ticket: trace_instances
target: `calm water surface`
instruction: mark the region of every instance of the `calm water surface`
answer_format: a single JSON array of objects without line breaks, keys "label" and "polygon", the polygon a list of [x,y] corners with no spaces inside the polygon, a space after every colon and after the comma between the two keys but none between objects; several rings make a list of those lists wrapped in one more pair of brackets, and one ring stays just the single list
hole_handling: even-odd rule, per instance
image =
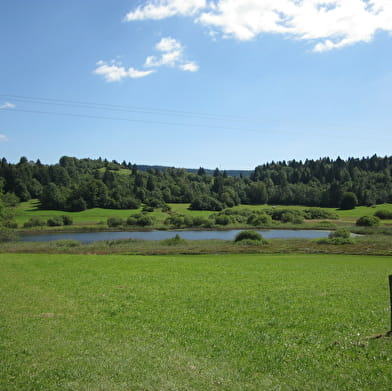
[{"label": "calm water surface", "polygon": [[[178,234],[183,238],[187,240],[206,240],[210,239],[233,240],[238,233],[243,230],[211,231],[199,231],[186,230],[182,231],[159,231],[137,232],[105,232],[83,233],[58,233],[27,235],[21,237],[21,241],[41,241],[41,242],[70,239],[79,241],[82,243],[88,243],[105,240],[128,239],[157,240],[162,240],[171,238]],[[307,230],[256,230],[268,239],[280,238],[285,239],[296,238],[311,239],[327,237],[331,231]]]}]

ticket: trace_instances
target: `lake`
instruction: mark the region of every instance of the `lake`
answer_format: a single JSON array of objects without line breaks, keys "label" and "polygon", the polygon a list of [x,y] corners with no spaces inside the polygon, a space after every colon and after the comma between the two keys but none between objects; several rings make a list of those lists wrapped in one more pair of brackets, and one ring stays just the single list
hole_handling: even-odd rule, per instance
[{"label": "lake", "polygon": [[[227,240],[233,240],[238,233],[243,230],[222,230],[218,231],[210,230],[184,230],[182,231],[140,231],[118,232],[102,232],[80,233],[51,233],[28,235],[21,236],[21,241],[31,242],[38,241],[43,242],[61,240],[76,240],[82,243],[90,243],[105,240],[132,239],[153,240],[158,241],[174,237],[178,233],[183,239],[190,240],[208,240],[212,239]],[[308,239],[313,239],[327,237],[331,231],[309,230],[256,230],[267,239],[273,239],[277,238],[284,239],[291,239],[295,238]]]}]

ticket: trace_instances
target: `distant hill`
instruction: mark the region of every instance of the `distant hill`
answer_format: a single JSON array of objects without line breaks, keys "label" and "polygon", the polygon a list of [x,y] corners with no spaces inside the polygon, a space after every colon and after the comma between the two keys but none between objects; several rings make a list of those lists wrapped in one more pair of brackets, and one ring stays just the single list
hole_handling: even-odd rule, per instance
[{"label": "distant hill", "polygon": [[[225,171],[228,176],[235,177],[250,177],[254,170],[222,170]],[[173,167],[168,166],[152,165],[137,165],[138,170],[146,172],[152,169],[157,169],[155,170],[163,171],[169,168],[175,168]],[[197,173],[199,169],[189,168],[184,168],[187,172],[192,173]],[[204,169],[206,174],[209,175],[213,175],[213,174],[215,170],[211,169]]]}]

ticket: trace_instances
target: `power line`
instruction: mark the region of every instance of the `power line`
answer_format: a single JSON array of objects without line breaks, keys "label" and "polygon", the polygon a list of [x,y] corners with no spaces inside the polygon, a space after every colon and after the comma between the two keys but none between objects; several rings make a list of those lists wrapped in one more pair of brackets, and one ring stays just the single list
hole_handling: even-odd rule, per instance
[{"label": "power line", "polygon": [[250,119],[242,118],[231,116],[210,114],[210,113],[193,112],[174,110],[155,108],[108,104],[59,99],[35,97],[6,94],[0,94],[0,97],[6,98],[26,103],[41,104],[68,106],[83,108],[96,109],[111,111],[115,111],[126,112],[152,114],[171,116],[190,117],[200,119],[220,120],[241,121],[250,121]]},{"label": "power line", "polygon": [[204,128],[209,129],[211,128],[228,130],[256,132],[258,130],[254,129],[238,128],[230,127],[215,125],[191,124],[156,121],[138,119],[111,117],[94,115],[74,113],[59,112],[55,112],[38,110],[30,110],[15,108],[5,108],[0,110],[0,111],[17,112],[32,113],[36,114],[55,115],[96,119],[123,121],[140,123],[151,124],[155,124],[171,126],[180,126],[185,127]]}]

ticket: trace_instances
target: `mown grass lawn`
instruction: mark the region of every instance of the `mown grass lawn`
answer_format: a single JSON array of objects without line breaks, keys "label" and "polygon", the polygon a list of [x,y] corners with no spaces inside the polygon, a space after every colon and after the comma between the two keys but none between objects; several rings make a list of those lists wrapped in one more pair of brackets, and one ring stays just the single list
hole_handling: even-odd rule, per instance
[{"label": "mown grass lawn", "polygon": [[392,274],[392,257],[312,255],[128,256],[0,254],[0,390],[268,390],[389,390],[392,383],[392,338],[370,338],[389,330],[389,307],[388,274]]}]

